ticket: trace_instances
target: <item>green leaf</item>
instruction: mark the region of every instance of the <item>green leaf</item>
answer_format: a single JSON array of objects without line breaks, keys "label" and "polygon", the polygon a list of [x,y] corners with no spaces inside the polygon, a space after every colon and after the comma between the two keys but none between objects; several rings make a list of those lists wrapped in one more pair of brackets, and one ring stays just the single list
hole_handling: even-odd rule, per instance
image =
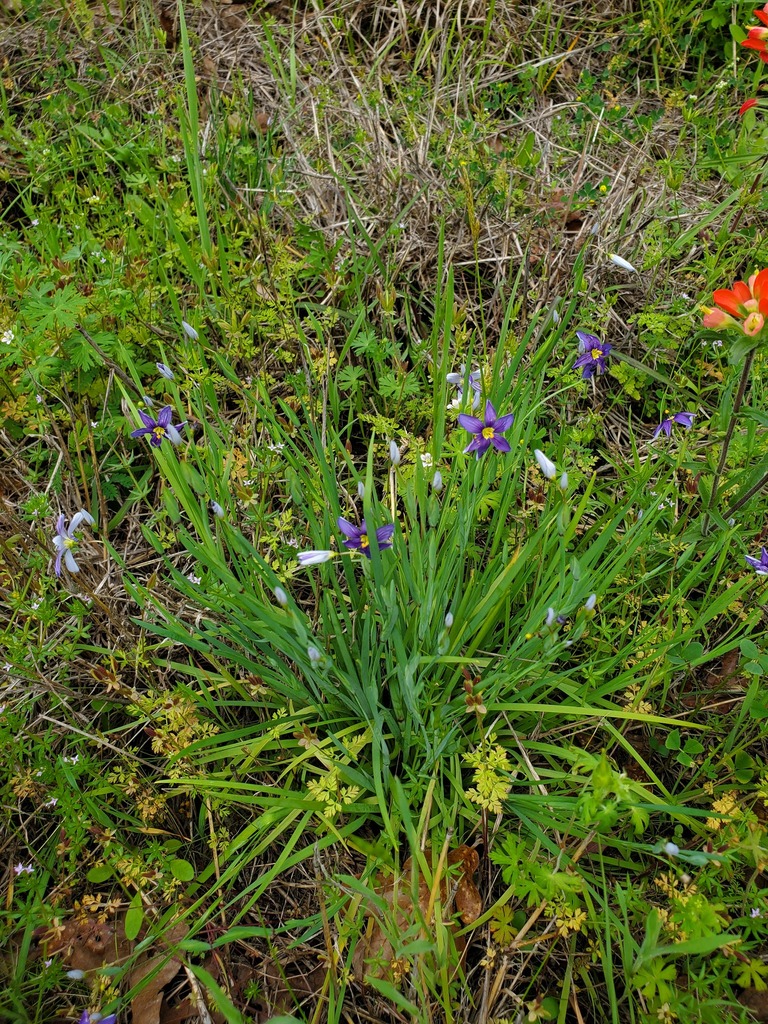
[{"label": "green leaf", "polygon": [[132,899],[125,918],[125,926],[124,924],[126,938],[131,941],[137,938],[142,926],[144,915],[141,893],[136,893]]},{"label": "green leaf", "polygon": [[193,879],[195,873],[193,865],[186,860],[177,858],[171,861],[170,866],[170,870],[175,879],[181,881],[189,881]]},{"label": "green leaf", "polygon": [[89,870],[86,877],[89,882],[96,883],[101,883],[113,876],[113,870],[111,866],[112,865],[105,864],[99,865]]},{"label": "green leaf", "polygon": [[680,731],[676,729],[670,732],[666,738],[665,743],[666,750],[673,751],[680,750],[681,745],[680,736]]}]

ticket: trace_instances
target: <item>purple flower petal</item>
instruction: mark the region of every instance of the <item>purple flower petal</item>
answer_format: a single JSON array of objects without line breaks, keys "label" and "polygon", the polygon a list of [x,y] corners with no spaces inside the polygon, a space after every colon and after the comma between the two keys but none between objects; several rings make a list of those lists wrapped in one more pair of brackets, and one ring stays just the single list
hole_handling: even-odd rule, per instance
[{"label": "purple flower petal", "polygon": [[496,410],[490,400],[486,400],[485,418],[486,422],[485,425],[488,426],[492,424],[497,418]]},{"label": "purple flower petal", "polygon": [[494,424],[494,431],[500,433],[506,432],[512,425],[514,421],[514,414],[507,414],[497,418]]},{"label": "purple flower petal", "polygon": [[144,410],[139,410],[139,415],[146,428],[152,430],[156,425],[156,421],[148,414],[143,411]]},{"label": "purple flower petal", "polygon": [[474,438],[464,450],[465,453],[469,453],[476,452],[478,455],[484,453],[490,446],[490,440],[479,435]]},{"label": "purple flower petal", "polygon": [[163,407],[158,414],[157,421],[157,425],[166,429],[171,422],[172,418],[172,407],[169,405]]},{"label": "purple flower petal", "polygon": [[504,453],[508,453],[512,450],[506,439],[495,435],[489,442],[499,451]]},{"label": "purple flower petal", "polygon": [[359,541],[360,537],[365,531],[365,524],[361,527],[357,527],[350,523],[342,517],[337,518],[337,524],[340,531],[350,540]]},{"label": "purple flower petal", "polygon": [[380,548],[385,545],[390,546],[394,533],[395,528],[394,524],[388,524],[376,530],[376,539]]},{"label": "purple flower petal", "polygon": [[458,417],[459,424],[465,429],[471,433],[478,434],[484,429],[485,425],[481,420],[473,416],[466,414],[460,414]]}]

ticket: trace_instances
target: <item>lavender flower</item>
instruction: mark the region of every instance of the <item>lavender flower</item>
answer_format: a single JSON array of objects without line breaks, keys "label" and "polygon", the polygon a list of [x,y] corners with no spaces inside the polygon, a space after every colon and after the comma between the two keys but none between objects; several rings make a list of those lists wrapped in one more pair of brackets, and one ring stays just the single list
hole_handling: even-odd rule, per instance
[{"label": "lavender flower", "polygon": [[491,402],[487,400],[484,421],[466,414],[459,415],[458,420],[463,428],[476,436],[465,449],[465,453],[475,452],[478,459],[492,444],[498,451],[506,453],[511,451],[510,445],[501,435],[510,428],[514,420],[513,413],[498,417]]},{"label": "lavender flower", "polygon": [[301,566],[306,566],[318,564],[328,561],[335,556],[336,552],[329,550],[311,550],[298,553],[297,558]]},{"label": "lavender flower", "polygon": [[573,368],[582,368],[582,378],[590,378],[596,371],[599,375],[605,372],[607,358],[612,348],[611,344],[601,342],[599,338],[586,332],[578,331],[576,333],[579,340],[579,351],[582,353],[573,365]]},{"label": "lavender flower", "polygon": [[[470,372],[468,379],[469,386],[472,393],[472,410],[476,409],[480,406],[482,386],[482,374],[480,370]],[[457,388],[457,397],[455,401],[455,405],[461,405],[463,397],[464,379],[465,381],[464,367],[462,367],[460,373],[451,373],[447,374],[446,379],[449,383]]]},{"label": "lavender flower", "polygon": [[86,1009],[79,1020],[78,1024],[115,1024],[117,1018],[117,1014],[112,1014],[106,1017],[103,1017],[98,1013],[91,1015]]},{"label": "lavender flower", "polygon": [[16,864],[13,869],[15,874],[19,876],[23,873],[32,874],[34,871],[34,867],[31,865],[25,865],[21,863]]},{"label": "lavender flower", "polygon": [[56,576],[61,576],[61,564],[63,559],[67,569],[72,573],[79,573],[79,568],[71,551],[78,545],[78,539],[74,534],[83,522],[93,526],[95,520],[86,510],[81,510],[72,517],[69,527],[65,529],[65,517],[63,513],[59,515],[56,525],[56,533],[53,539],[53,543],[56,550],[55,570]]},{"label": "lavender flower", "polygon": [[653,435],[654,440],[663,432],[667,437],[671,437],[671,431],[673,423],[679,424],[687,428],[691,428],[695,413],[691,412],[678,412],[672,416],[663,420],[655,429]]},{"label": "lavender flower", "polygon": [[[343,543],[348,549],[361,551],[366,557],[371,558],[370,547],[371,542],[365,519],[360,526],[355,526],[340,516],[337,521],[338,527],[347,539]],[[379,550],[384,550],[392,547],[392,539],[395,529],[393,524],[389,524],[377,529],[375,533],[376,544]]]},{"label": "lavender flower", "polygon": [[752,567],[753,567],[758,575],[768,575],[768,550],[766,547],[762,547],[760,558],[754,558],[750,556],[745,556],[747,563]]},{"label": "lavender flower", "polygon": [[174,376],[173,372],[168,365],[162,362],[156,362],[156,367],[161,376],[170,381],[174,381]]},{"label": "lavender flower", "polygon": [[171,421],[173,416],[172,407],[169,405],[162,408],[158,414],[157,420],[140,410],[139,415],[145,427],[131,431],[131,437],[136,438],[146,435],[150,436],[150,444],[155,447],[160,447],[164,438],[168,438],[171,443],[175,445],[179,444],[182,440],[179,430],[183,427],[184,423],[174,426]]}]

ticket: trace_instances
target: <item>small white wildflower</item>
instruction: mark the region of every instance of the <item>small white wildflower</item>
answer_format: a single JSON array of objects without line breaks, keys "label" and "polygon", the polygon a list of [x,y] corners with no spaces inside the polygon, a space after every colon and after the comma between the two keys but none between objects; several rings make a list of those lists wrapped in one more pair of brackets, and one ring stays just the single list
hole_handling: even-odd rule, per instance
[{"label": "small white wildflower", "polygon": [[187,576],[188,581],[194,585],[199,585],[201,582],[201,578],[193,573],[189,573]]},{"label": "small white wildflower", "polygon": [[99,421],[90,421],[90,425],[92,429],[96,429],[99,425]]},{"label": "small white wildflower", "polygon": [[668,856],[673,857],[678,856],[680,851],[678,845],[673,842],[669,841],[664,846],[664,851]]},{"label": "small white wildflower", "polygon": [[182,320],[182,327],[184,332],[190,339],[194,341],[198,340],[199,335],[196,329],[190,324],[186,320]]},{"label": "small white wildflower", "polygon": [[432,482],[432,488],[435,493],[440,493],[443,488],[443,480],[441,472],[437,470],[434,475]]},{"label": "small white wildflower", "polygon": [[735,518],[732,517],[727,520],[727,524],[730,528],[731,527],[735,526],[736,522]]},{"label": "small white wildflower", "polygon": [[30,221],[31,226],[35,227],[39,225],[39,219],[35,218]]},{"label": "small white wildflower", "polygon": [[401,459],[400,451],[395,441],[394,440],[389,443],[389,450],[390,460],[393,467],[400,465]]},{"label": "small white wildflower", "polygon": [[754,918],[758,918],[762,917],[762,911],[758,908],[752,908],[750,912],[750,917],[754,919]]},{"label": "small white wildflower", "polygon": [[13,340],[15,336],[12,330],[9,329],[5,331],[0,336],[0,342],[6,345],[10,345]]},{"label": "small white wildflower", "polygon": [[39,394],[35,394],[35,399],[37,404],[41,404],[43,401],[43,396]]},{"label": "small white wildflower", "polygon": [[612,263],[619,268],[631,273],[637,273],[636,268],[626,260],[616,254],[610,254],[609,257]]},{"label": "small white wildflower", "polygon": [[284,608],[288,606],[288,596],[281,586],[276,586],[273,592],[276,600],[279,605]]},{"label": "small white wildflower", "polygon": [[420,455],[422,466],[426,469],[431,468],[433,461],[432,455],[429,453],[425,453]]},{"label": "small white wildflower", "polygon": [[307,650],[308,657],[313,664],[318,664],[322,659],[322,655],[319,649],[315,645],[310,645]]},{"label": "small white wildflower", "polygon": [[535,449],[534,451],[534,455],[542,473],[548,480],[554,480],[557,474],[557,470],[555,465],[550,459],[546,457],[542,451]]},{"label": "small white wildflower", "polygon": [[40,606],[42,602],[42,600],[41,599],[37,599],[31,603],[31,609],[33,610],[37,610]]},{"label": "small white wildflower", "polygon": [[555,324],[559,323],[561,319],[559,312],[555,308],[552,311],[552,319]]}]

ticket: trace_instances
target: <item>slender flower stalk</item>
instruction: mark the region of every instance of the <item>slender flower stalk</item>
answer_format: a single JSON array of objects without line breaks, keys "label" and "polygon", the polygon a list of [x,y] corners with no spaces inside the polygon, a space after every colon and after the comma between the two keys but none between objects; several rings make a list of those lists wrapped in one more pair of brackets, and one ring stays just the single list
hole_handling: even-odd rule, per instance
[{"label": "slender flower stalk", "polygon": [[477,459],[492,446],[502,453],[509,453],[511,449],[507,440],[500,435],[510,429],[514,420],[513,413],[498,417],[492,404],[489,399],[486,404],[484,421],[467,414],[459,414],[458,421],[463,428],[472,434],[476,435],[469,445],[464,449],[465,453],[475,453]]},{"label": "slender flower stalk", "polygon": [[63,513],[59,515],[56,525],[56,533],[53,539],[53,543],[57,553],[55,561],[55,574],[60,577],[62,569],[62,559],[69,572],[74,573],[80,572],[73,555],[73,550],[79,542],[75,534],[82,523],[93,525],[95,520],[86,510],[81,510],[72,517],[69,527],[65,527],[65,517]]},{"label": "slender flower stalk", "polygon": [[720,479],[726,462],[729,448],[735,427],[737,415],[741,407],[755,355],[754,349],[746,354],[741,377],[735,397],[715,475],[713,479],[712,488],[702,527],[702,534],[706,537],[712,510],[715,506],[717,499]]}]

